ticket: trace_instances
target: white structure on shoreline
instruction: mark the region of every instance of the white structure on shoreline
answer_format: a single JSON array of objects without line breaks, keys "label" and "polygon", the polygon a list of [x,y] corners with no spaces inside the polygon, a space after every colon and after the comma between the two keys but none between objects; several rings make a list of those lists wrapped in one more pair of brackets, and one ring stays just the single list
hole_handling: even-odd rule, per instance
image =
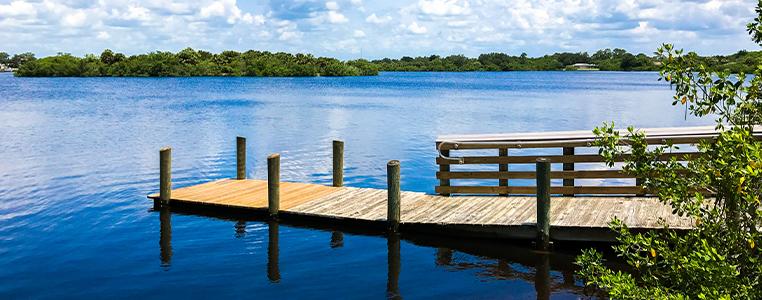
[{"label": "white structure on shoreline", "polygon": [[578,70],[598,70],[598,66],[595,64],[581,63],[577,63],[569,66],[568,67]]}]

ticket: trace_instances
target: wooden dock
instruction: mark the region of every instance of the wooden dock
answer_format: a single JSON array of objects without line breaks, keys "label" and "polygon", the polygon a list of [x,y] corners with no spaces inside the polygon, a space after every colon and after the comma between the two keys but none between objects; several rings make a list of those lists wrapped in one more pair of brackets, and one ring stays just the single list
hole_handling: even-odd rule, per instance
[{"label": "wooden dock", "polygon": [[[440,234],[486,238],[535,239],[536,235],[536,198],[532,196],[459,196],[451,197],[414,192],[401,192],[400,230],[405,231],[431,232]],[[621,218],[630,228],[644,230],[662,227],[658,220],[662,219],[673,228],[688,229],[693,224],[692,220],[671,215],[671,209],[652,197],[553,197],[550,220],[552,241],[611,241],[613,237],[607,224],[614,217]],[[387,189],[336,187],[313,184],[282,182],[280,186],[280,218],[303,217],[328,222],[335,221],[382,226],[386,224],[388,193]],[[268,212],[268,189],[266,180],[241,179],[225,179],[172,190],[170,203],[174,206],[189,205],[205,207],[221,207],[226,209]],[[148,196],[158,202],[159,193]]]},{"label": "wooden dock", "polygon": [[[539,249],[544,250],[554,241],[612,241],[616,234],[607,227],[612,218],[618,218],[633,231],[644,231],[661,228],[665,225],[678,230],[691,230],[694,220],[673,215],[669,206],[663,204],[641,185],[644,180],[623,172],[620,166],[611,167],[592,149],[595,136],[586,132],[554,132],[493,135],[465,135],[439,137],[436,142],[439,184],[434,188],[438,195],[400,191],[400,162],[392,160],[387,165],[387,189],[343,187],[344,142],[333,140],[333,185],[329,186],[305,183],[280,182],[280,155],[272,154],[267,159],[268,180],[246,179],[246,140],[242,136],[236,139],[237,166],[235,179],[225,179],[172,190],[171,173],[171,148],[160,150],[160,192],[148,196],[159,206],[190,206],[203,209],[220,208],[247,212],[259,212],[272,219],[308,219],[323,225],[335,223],[379,226],[393,233],[406,231],[481,238],[508,239],[534,239]],[[699,142],[714,139],[718,133],[711,127],[647,129],[648,141],[653,144],[679,144],[691,147]],[[702,153],[684,150],[678,153],[665,153],[659,160],[691,161]],[[535,155],[525,150],[540,149],[544,155]],[[755,128],[754,135],[762,139],[762,128]],[[526,185],[527,179],[534,179],[535,185]],[[590,179],[605,183],[589,185]],[[605,184],[615,178],[619,185]]]}]

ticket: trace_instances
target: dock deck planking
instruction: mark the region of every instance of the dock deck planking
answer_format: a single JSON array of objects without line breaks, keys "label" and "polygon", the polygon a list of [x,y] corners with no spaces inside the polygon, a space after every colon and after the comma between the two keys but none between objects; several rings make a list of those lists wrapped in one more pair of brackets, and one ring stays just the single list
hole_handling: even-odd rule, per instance
[{"label": "dock deck planking", "polygon": [[[456,196],[450,197],[414,192],[401,192],[401,226],[456,226],[470,233],[489,231],[487,236],[512,237],[525,237],[527,232],[514,234],[510,232],[518,227],[532,227],[536,221],[536,198],[529,196]],[[551,225],[554,231],[567,231],[553,239],[592,240],[607,240],[596,234],[585,235],[584,230],[601,232],[608,231],[608,223],[615,215],[631,228],[640,229],[661,228],[660,217],[673,228],[688,229],[693,224],[690,219],[678,217],[670,213],[671,209],[652,197],[578,197],[553,197],[551,207]],[[280,201],[281,212],[320,218],[378,222],[385,222],[387,210],[387,191],[382,189],[343,187],[333,187],[314,184],[282,182]],[[267,210],[267,182],[263,180],[247,180],[224,179],[197,185],[175,189],[171,193],[171,203],[181,204],[186,203],[244,209]],[[156,200],[160,195],[152,194],[149,198]]]}]

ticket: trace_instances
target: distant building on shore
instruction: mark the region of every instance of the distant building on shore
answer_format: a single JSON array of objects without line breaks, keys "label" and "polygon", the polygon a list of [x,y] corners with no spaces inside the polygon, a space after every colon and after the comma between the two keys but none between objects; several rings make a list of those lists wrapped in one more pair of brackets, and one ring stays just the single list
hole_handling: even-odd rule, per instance
[{"label": "distant building on shore", "polygon": [[4,64],[0,64],[0,72],[11,72],[15,71],[15,69],[8,66]]},{"label": "distant building on shore", "polygon": [[566,69],[571,70],[585,70],[592,71],[599,70],[597,65],[596,64],[582,63],[575,63],[577,64],[570,65],[566,67]]}]

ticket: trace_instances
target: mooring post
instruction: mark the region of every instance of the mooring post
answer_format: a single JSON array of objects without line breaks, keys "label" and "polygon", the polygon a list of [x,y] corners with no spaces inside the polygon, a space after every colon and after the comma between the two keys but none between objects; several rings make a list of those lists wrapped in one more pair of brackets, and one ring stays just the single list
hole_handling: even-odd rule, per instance
[{"label": "mooring post", "polygon": [[280,155],[276,153],[277,154],[272,154],[267,158],[268,168],[268,212],[271,217],[276,217],[278,213],[279,209],[279,200],[280,192],[279,188],[280,180]]},{"label": "mooring post", "polygon": [[[499,151],[499,156],[502,157],[507,157],[508,155],[508,149],[506,148],[500,148]],[[509,183],[508,179],[499,179],[499,186],[502,187],[508,187],[508,183]],[[508,164],[499,164],[499,170],[502,174],[502,172],[507,172],[508,170]],[[506,191],[505,193],[498,194],[501,196],[507,196],[510,194]]]},{"label": "mooring post", "polygon": [[[450,165],[443,162],[443,163],[439,165],[439,170],[441,173],[450,172]],[[450,179],[439,179],[440,183],[438,184],[442,187],[446,187],[444,188],[450,187]],[[450,150],[444,150],[444,149],[440,151],[440,152],[442,156],[449,157],[450,155]],[[450,193],[441,192],[440,195],[445,196],[450,196]],[[436,146],[439,148],[439,145]]]},{"label": "mooring post", "polygon": [[387,165],[388,200],[387,219],[390,231],[397,233],[400,221],[400,201],[401,197],[400,190],[400,162],[397,160],[390,160]]},{"label": "mooring post", "polygon": [[333,187],[339,187],[343,186],[343,179],[344,167],[343,169],[344,161],[344,142],[339,140],[333,140]]},{"label": "mooring post", "polygon": [[[563,147],[563,155],[564,159],[573,158],[575,153],[575,147]],[[563,187],[574,187],[575,183],[574,178],[563,178]],[[570,163],[566,162],[562,164],[563,171],[574,171],[574,162]],[[570,193],[565,193],[564,196],[574,196],[574,192]]]},{"label": "mooring post", "polygon": [[165,147],[160,149],[160,201],[162,205],[168,205],[171,198],[171,147]]},{"label": "mooring post", "polygon": [[[642,188],[644,181],[644,179],[642,178],[636,178],[636,186]],[[645,191],[642,191],[636,194],[636,196],[642,197],[640,196],[645,196]]]},{"label": "mooring post", "polygon": [[537,245],[540,250],[546,250],[549,248],[550,238],[550,210],[551,206],[550,191],[550,172],[551,166],[550,161],[546,158],[538,158],[536,162],[537,210]]},{"label": "mooring post", "polygon": [[239,180],[246,179],[246,138],[239,136],[236,138],[237,150],[237,179]]}]

